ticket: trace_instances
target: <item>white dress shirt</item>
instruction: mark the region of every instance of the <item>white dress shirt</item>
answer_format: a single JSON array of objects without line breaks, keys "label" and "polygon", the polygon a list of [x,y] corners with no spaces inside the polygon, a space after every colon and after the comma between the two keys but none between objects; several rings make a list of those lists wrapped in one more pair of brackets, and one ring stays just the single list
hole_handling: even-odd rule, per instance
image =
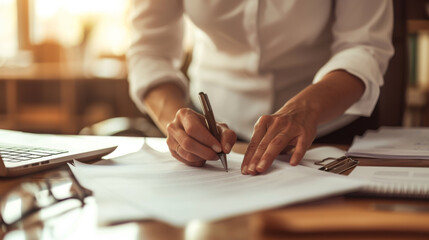
[{"label": "white dress shirt", "polygon": [[[328,133],[351,122],[359,116],[369,116],[372,112],[379,96],[379,90],[383,83],[383,75],[394,51],[391,41],[393,22],[393,10],[391,0],[233,0],[135,0],[132,13],[133,32],[131,46],[128,53],[130,92],[133,99],[139,108],[144,111],[143,97],[147,90],[160,83],[174,81],[180,86],[195,105],[199,107],[198,92],[203,91],[210,97],[213,110],[217,121],[226,122],[241,138],[250,139],[255,123],[260,116],[273,113],[308,85],[319,81],[328,73],[334,70],[342,69],[360,78],[366,86],[363,96],[346,111],[345,115],[324,126],[319,126],[319,136]],[[184,15],[188,16],[198,29],[193,52],[193,60],[189,70],[189,82],[180,71],[183,57]]]}]

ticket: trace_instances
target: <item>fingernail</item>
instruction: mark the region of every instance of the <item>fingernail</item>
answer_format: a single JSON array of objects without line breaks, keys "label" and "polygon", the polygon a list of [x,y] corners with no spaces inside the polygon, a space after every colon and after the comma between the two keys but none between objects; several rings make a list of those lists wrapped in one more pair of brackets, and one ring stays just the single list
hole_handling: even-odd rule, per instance
[{"label": "fingernail", "polygon": [[254,163],[250,164],[250,165],[248,169],[249,172],[254,173],[255,173],[255,167],[256,167]]},{"label": "fingernail", "polygon": [[216,153],[220,153],[222,151],[221,147],[217,145],[213,145],[212,148]]},{"label": "fingernail", "polygon": [[262,160],[259,164],[258,162],[257,169],[259,171],[263,171],[265,167],[266,163],[266,161]]},{"label": "fingernail", "polygon": [[242,167],[241,173],[246,175],[247,174],[246,169],[247,171],[247,165],[246,165]]},{"label": "fingernail", "polygon": [[231,145],[228,143],[226,143],[224,147],[227,153],[228,151],[228,154],[231,150]]}]

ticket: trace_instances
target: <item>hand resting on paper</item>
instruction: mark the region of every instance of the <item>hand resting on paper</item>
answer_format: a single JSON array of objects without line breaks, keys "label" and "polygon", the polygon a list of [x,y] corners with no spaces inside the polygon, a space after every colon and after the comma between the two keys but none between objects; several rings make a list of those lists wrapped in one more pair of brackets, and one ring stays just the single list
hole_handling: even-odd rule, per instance
[{"label": "hand resting on paper", "polygon": [[291,165],[297,165],[303,157],[306,151],[311,145],[316,135],[317,121],[317,115],[316,110],[303,101],[298,102],[290,102],[274,114],[261,116],[255,125],[252,138],[246,151],[242,165],[242,173],[254,175],[265,172],[270,167],[277,156],[282,153],[293,151],[290,161]]},{"label": "hand resting on paper", "polygon": [[290,160],[290,164],[295,166],[301,161],[306,151],[311,145],[316,135],[317,125],[331,120],[341,115],[348,108],[362,96],[365,88],[364,83],[357,77],[342,70],[337,70],[329,73],[319,82],[311,85],[307,87],[288,101],[275,113],[271,115],[265,115],[260,118],[255,125],[254,131],[242,164],[242,173],[254,175],[265,172],[270,167],[277,156],[289,149],[294,148],[294,150]]}]

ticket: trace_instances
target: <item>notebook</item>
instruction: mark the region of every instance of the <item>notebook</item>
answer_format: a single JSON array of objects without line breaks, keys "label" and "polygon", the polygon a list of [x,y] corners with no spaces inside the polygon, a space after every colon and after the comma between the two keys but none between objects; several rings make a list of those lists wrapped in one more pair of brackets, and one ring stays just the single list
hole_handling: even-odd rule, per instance
[{"label": "notebook", "polygon": [[62,135],[38,134],[7,130],[0,130],[0,177],[12,176],[16,176],[38,171],[53,167],[73,160],[86,161],[97,159],[113,151],[117,146],[113,144],[107,144],[104,142],[100,142],[84,139],[80,136]]}]

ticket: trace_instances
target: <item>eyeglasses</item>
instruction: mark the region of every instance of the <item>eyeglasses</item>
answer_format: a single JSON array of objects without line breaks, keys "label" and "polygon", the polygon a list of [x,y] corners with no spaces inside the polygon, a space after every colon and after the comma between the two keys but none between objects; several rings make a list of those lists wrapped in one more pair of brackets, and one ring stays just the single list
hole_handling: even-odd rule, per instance
[{"label": "eyeglasses", "polygon": [[[14,188],[3,197],[0,202],[0,222],[2,231],[7,231],[18,228],[24,222],[30,221],[26,225],[52,217],[77,207],[82,208],[85,204],[85,198],[92,195],[91,191],[83,187],[69,170],[65,171],[55,171],[54,173],[45,175],[43,180],[23,183]],[[66,204],[60,208],[44,216],[40,216],[42,211],[59,205],[59,203],[74,202],[78,204]]]}]

